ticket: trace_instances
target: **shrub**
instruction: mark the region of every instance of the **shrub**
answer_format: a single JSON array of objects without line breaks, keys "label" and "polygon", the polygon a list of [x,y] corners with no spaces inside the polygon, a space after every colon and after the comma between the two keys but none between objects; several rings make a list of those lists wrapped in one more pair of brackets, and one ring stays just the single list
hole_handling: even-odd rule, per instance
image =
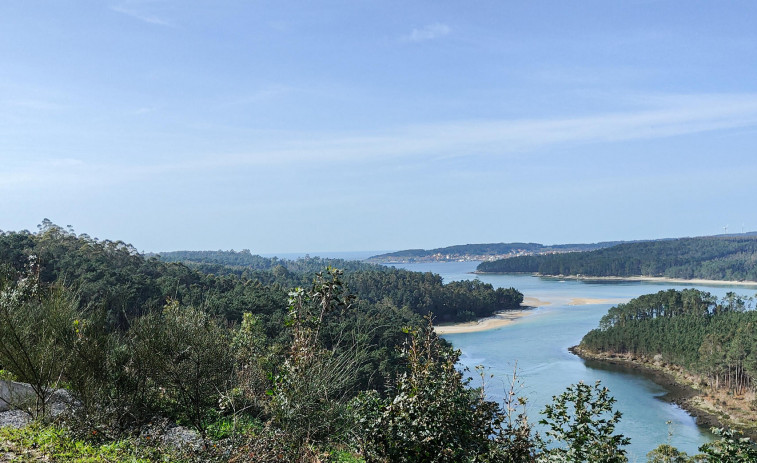
[{"label": "shrub", "polygon": [[597,381],[593,386],[581,382],[570,386],[561,395],[553,397],[553,403],[546,406],[542,412],[545,417],[539,423],[548,427],[546,434],[562,446],[550,449],[546,448],[548,442],[542,443],[544,452],[538,461],[596,462],[609,463],[626,462],[625,450],[620,447],[630,444],[630,440],[620,434],[613,434],[622,414],[618,411],[612,409],[615,399],[610,396],[608,390]]},{"label": "shrub", "polygon": [[468,388],[470,378],[466,379],[454,368],[460,353],[443,346],[430,324],[427,328],[419,332],[414,332],[402,351],[408,363],[408,371],[399,378],[396,386],[385,399],[374,392],[363,393],[353,402],[356,424],[356,442],[369,462],[454,462],[483,461],[497,453],[495,441],[490,437],[499,434],[504,417],[498,405],[485,399],[483,390]]},{"label": "shrub", "polygon": [[749,438],[743,437],[738,432],[731,430],[719,428],[712,428],[712,432],[716,435],[720,436],[720,439],[704,445],[698,449],[707,456],[707,461],[714,463],[751,463],[757,461],[757,446]]},{"label": "shrub", "polygon": [[32,256],[25,272],[14,281],[3,278],[0,282],[0,365],[10,371],[17,380],[28,383],[33,391],[34,398],[31,404],[22,397],[14,406],[26,409],[34,416],[45,417],[49,412],[49,404],[70,358],[70,352],[65,349],[61,339],[72,335],[75,325],[77,303],[74,297],[61,286],[40,286],[35,259]]},{"label": "shrub", "polygon": [[205,313],[192,307],[180,307],[177,301],[169,301],[161,314],[152,314],[139,318],[130,331],[136,351],[133,358],[142,362],[146,376],[144,380],[149,381],[153,389],[160,388],[162,404],[173,416],[190,424],[205,437],[207,420],[211,412],[217,410],[221,391],[228,389],[232,373],[233,359],[230,349],[229,330]]},{"label": "shrub", "polygon": [[274,421],[298,446],[338,439],[348,423],[346,404],[352,395],[357,379],[353,373],[360,365],[363,348],[359,343],[343,347],[338,339],[330,349],[324,348],[320,336],[325,316],[330,313],[349,310],[353,297],[345,293],[340,277],[341,271],[329,268],[327,272],[317,274],[312,288],[308,291],[298,288],[290,293],[288,319],[287,323],[292,335],[291,347],[287,356],[274,379],[273,387],[269,393],[271,397],[270,411]]}]

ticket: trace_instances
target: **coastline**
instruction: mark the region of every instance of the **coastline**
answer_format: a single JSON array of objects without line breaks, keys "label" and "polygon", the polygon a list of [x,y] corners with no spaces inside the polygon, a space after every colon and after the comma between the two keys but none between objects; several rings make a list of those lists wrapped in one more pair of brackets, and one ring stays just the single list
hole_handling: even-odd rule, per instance
[{"label": "coastline", "polygon": [[584,281],[590,281],[594,280],[601,281],[639,281],[665,283],[696,284],[694,285],[715,285],[757,287],[757,281],[720,280],[698,279],[689,279],[662,277],[642,276],[617,277],[613,276],[600,277],[579,275],[571,275],[567,276],[557,275],[556,276],[548,275],[535,274],[535,276],[550,278],[552,277],[557,278]]},{"label": "coastline", "polygon": [[[531,309],[550,305],[554,302],[544,300],[534,297],[524,297],[522,304],[520,309],[503,311],[496,313],[492,316],[479,319],[474,321],[467,322],[437,325],[434,328],[437,334],[441,335],[446,334],[452,334],[478,332],[490,330],[511,324],[517,320],[532,313]],[[565,305],[572,306],[614,303],[614,299],[578,298],[571,298]]]},{"label": "coastline", "polygon": [[[451,334],[467,333],[487,331],[512,324],[517,320],[530,314],[534,306],[521,306],[521,309],[509,310],[498,312],[492,316],[469,322],[439,325],[434,326],[434,330],[438,335]],[[546,305],[546,302],[541,305]]]},{"label": "coastline", "polygon": [[622,277],[616,276],[599,276],[577,275],[549,275],[536,273],[522,272],[509,272],[505,273],[491,272],[483,272],[475,271],[476,274],[493,274],[491,275],[512,273],[521,274],[529,274],[536,277],[583,281],[630,281],[647,282],[670,283],[689,284],[700,285],[757,287],[757,281],[723,280],[697,279],[689,279],[664,277],[642,276],[643,275]]},{"label": "coastline", "polygon": [[753,398],[746,396],[735,397],[723,391],[711,391],[703,387],[701,378],[687,372],[680,367],[640,356],[625,354],[595,353],[574,345],[567,350],[586,361],[589,366],[593,363],[599,368],[616,367],[645,376],[670,391],[659,399],[677,405],[695,418],[698,425],[706,427],[725,427],[739,430],[753,440],[757,440],[757,412],[749,412],[749,401]]},{"label": "coastline", "polygon": [[575,297],[571,298],[567,305],[569,306],[586,305],[604,304],[617,303],[616,299],[598,298],[587,298]]}]

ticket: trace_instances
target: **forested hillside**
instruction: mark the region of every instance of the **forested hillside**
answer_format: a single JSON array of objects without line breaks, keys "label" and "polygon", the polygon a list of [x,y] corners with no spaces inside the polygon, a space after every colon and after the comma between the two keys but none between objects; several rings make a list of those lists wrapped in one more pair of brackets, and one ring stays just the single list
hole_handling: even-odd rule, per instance
[{"label": "forested hillside", "polygon": [[159,259],[168,262],[178,262],[204,273],[219,275],[233,275],[267,284],[279,284],[283,286],[301,286],[312,280],[314,274],[328,267],[343,269],[345,286],[362,301],[377,303],[387,300],[398,307],[408,307],[421,316],[432,312],[438,322],[467,321],[491,315],[496,311],[517,309],[524,298],[515,288],[494,288],[489,284],[477,280],[453,282],[444,285],[441,276],[428,272],[422,273],[362,262],[314,257],[291,260],[264,257],[252,255],[249,250],[237,251],[184,251],[159,254]]},{"label": "forested hillside", "polygon": [[620,354],[649,359],[657,358],[659,362],[676,365],[702,378],[702,384],[714,390],[723,390],[730,396],[751,398],[752,402],[749,406],[754,410],[757,406],[754,394],[757,390],[757,313],[754,309],[754,299],[730,293],[720,300],[708,293],[693,289],[671,290],[645,295],[612,308],[601,320],[598,328],[591,331],[581,340],[580,348],[593,352]]},{"label": "forested hillside", "polygon": [[464,260],[485,260],[502,256],[513,256],[525,254],[538,254],[556,252],[574,252],[595,250],[619,244],[620,241],[595,243],[577,244],[544,245],[537,243],[496,243],[456,245],[428,250],[424,249],[410,249],[373,256],[367,261],[380,263],[395,262],[449,261]]},{"label": "forested hillside", "polygon": [[188,266],[204,270],[207,274],[210,269],[226,273],[234,273],[244,276],[244,272],[265,271],[270,271],[278,267],[286,268],[289,272],[304,273],[315,273],[328,266],[339,268],[347,272],[362,270],[373,270],[388,269],[387,267],[355,260],[333,259],[318,257],[305,257],[294,260],[274,257],[270,258],[252,254],[248,249],[240,251],[180,251],[162,252],[158,254],[150,254],[149,258],[154,256],[165,262],[176,262],[183,263]]},{"label": "forested hillside", "polygon": [[603,277],[608,276],[626,277],[637,276],[664,277],[688,279],[697,278],[719,280],[744,280],[757,281],[757,237],[748,235],[693,238],[626,243],[589,252],[516,257],[489,262],[482,262],[477,270],[483,273],[500,273],[517,272],[538,273],[544,275],[574,275]]}]

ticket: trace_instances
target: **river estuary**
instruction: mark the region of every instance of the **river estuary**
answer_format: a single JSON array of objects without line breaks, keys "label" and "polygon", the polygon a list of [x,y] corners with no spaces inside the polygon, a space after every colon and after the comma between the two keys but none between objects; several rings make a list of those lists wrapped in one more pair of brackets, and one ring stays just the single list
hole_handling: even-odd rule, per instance
[{"label": "river estuary", "polygon": [[[610,389],[623,416],[617,431],[631,438],[629,449],[630,462],[646,462],[646,453],[662,443],[669,443],[690,454],[695,454],[699,446],[712,438],[709,432],[697,426],[693,418],[677,406],[659,399],[669,391],[644,376],[615,370],[591,368],[581,359],[567,351],[568,347],[578,344],[584,334],[597,326],[600,319],[611,306],[637,296],[670,288],[680,289],[694,287],[721,297],[730,291],[749,296],[755,294],[757,287],[718,285],[691,285],[672,283],[626,282],[590,282],[541,278],[525,275],[473,275],[477,262],[399,264],[395,266],[415,271],[430,271],[441,275],[445,282],[477,278],[498,287],[515,287],[528,298],[536,298],[549,304],[533,309],[532,313],[509,325],[486,331],[444,335],[462,354],[461,362],[466,366],[484,365],[495,378],[487,382],[487,392],[492,399],[501,401],[516,362],[519,378],[523,383],[522,395],[528,396],[528,414],[531,422],[539,421],[538,414],[554,395],[560,394],[568,385],[582,381],[592,384],[597,379]],[[581,299],[602,300],[607,302],[574,306]]]}]

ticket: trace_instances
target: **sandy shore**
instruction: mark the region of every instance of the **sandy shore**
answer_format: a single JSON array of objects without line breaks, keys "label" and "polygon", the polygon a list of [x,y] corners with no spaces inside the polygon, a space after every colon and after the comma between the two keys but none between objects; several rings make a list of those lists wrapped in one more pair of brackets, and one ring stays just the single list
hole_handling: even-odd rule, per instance
[{"label": "sandy shore", "polygon": [[604,304],[613,303],[616,301],[612,299],[587,298],[571,298],[568,305],[572,306],[583,305]]},{"label": "sandy shore", "polygon": [[535,297],[524,297],[523,301],[521,305],[521,306],[528,307],[533,307],[533,308],[545,306],[552,304],[550,303],[552,302],[548,301],[541,300]]},{"label": "sandy shore", "polygon": [[629,301],[627,299],[620,298],[608,299],[600,299],[588,297],[575,297],[569,300],[567,305],[582,305],[605,304],[621,304]]},{"label": "sandy shore", "polygon": [[554,278],[577,280],[585,280],[589,281],[593,280],[606,281],[640,281],[664,283],[674,283],[698,285],[716,285],[757,287],[757,282],[753,281],[716,280],[698,279],[683,279],[662,277],[640,276],[619,277],[609,276],[601,277],[597,276],[553,275],[545,275],[535,274],[535,276]]},{"label": "sandy shore", "polygon": [[491,317],[484,318],[476,321],[456,324],[435,326],[434,328],[437,334],[450,334],[465,333],[485,331],[508,325],[513,323],[518,319],[523,317],[531,312],[528,310],[512,310],[500,312]]}]

